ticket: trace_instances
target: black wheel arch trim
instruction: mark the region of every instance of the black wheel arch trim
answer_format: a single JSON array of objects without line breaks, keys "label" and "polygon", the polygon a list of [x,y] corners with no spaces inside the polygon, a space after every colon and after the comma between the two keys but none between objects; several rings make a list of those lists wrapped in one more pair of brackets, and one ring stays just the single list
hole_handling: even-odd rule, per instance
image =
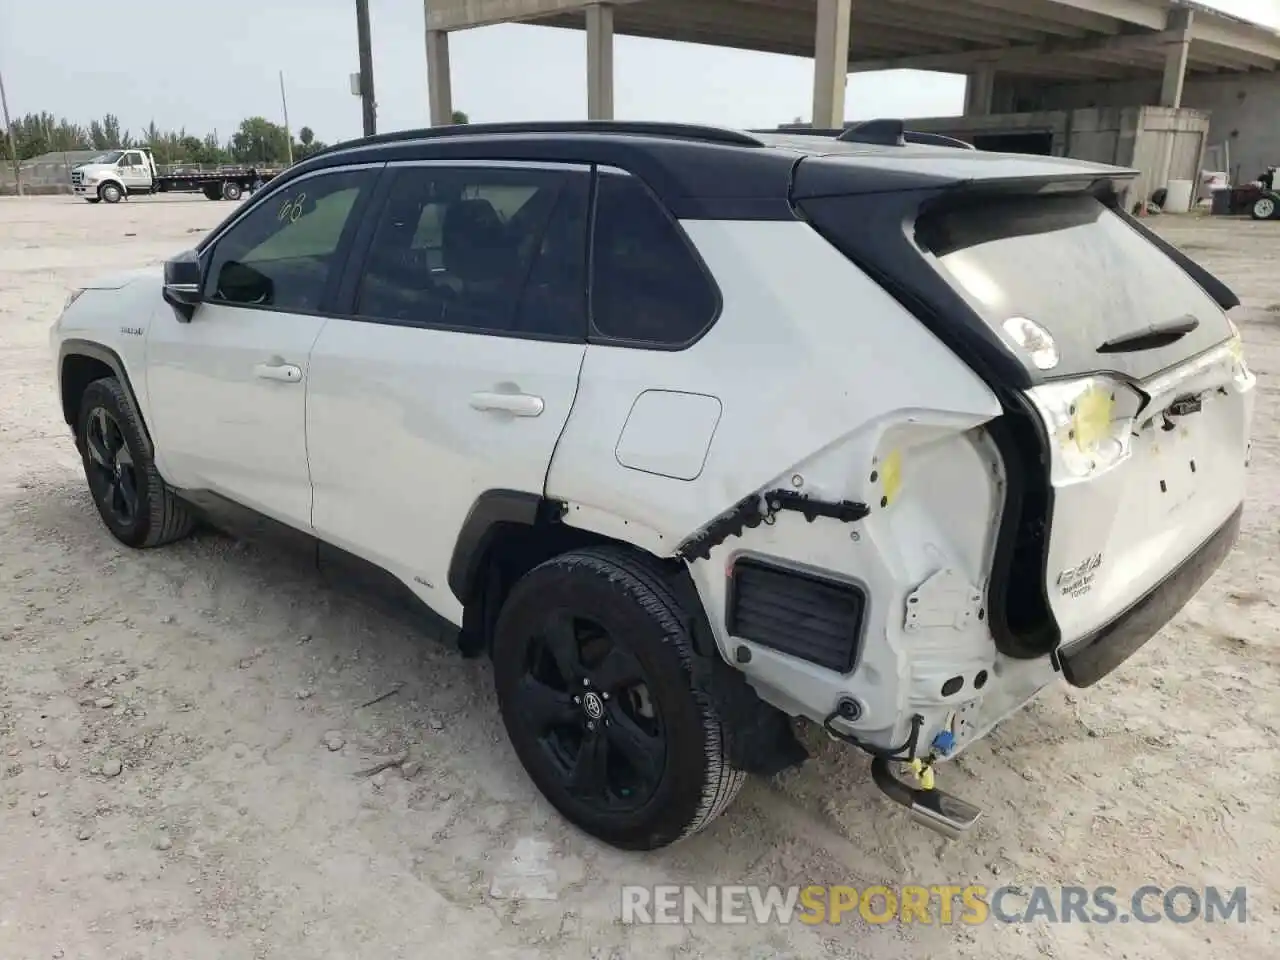
[{"label": "black wheel arch trim", "polygon": [[[514,526],[533,528],[557,523],[567,511],[567,505],[561,501],[522,491],[505,489],[491,489],[480,494],[474,502],[458,533],[447,574],[449,589],[475,619],[464,625],[464,633],[468,628],[478,636],[488,636],[488,628],[475,601],[485,590],[490,549],[505,531]],[[688,621],[685,625],[693,639],[694,648],[702,657],[719,657],[716,641],[700,597],[686,569],[681,573],[674,573],[667,578],[667,584],[685,608]]]},{"label": "black wheel arch trim", "polygon": [[483,568],[488,550],[506,525],[533,527],[548,514],[548,505],[554,505],[558,516],[560,505],[539,495],[517,490],[495,489],[482,492],[474,502],[463,523],[456,540],[447,575],[449,587],[456,598],[464,605],[468,603]]},{"label": "black wheel arch trim", "polygon": [[[118,353],[105,345],[92,341],[72,338],[62,341],[59,349],[58,370],[60,403],[63,395],[63,373],[67,359],[73,357],[85,357],[101,362],[109,368],[122,385],[140,425],[142,437],[148,456],[154,452],[153,442],[126,367]],[[76,411],[69,410],[63,401],[64,420],[74,429],[76,424]]]}]

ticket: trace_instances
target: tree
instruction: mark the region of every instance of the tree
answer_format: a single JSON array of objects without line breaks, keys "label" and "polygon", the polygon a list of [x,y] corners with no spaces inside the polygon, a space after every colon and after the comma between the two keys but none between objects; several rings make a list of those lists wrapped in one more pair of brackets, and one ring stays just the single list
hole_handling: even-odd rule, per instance
[{"label": "tree", "polygon": [[[221,143],[216,131],[201,136],[189,134],[184,128],[164,131],[154,120],[147,125],[140,140],[135,139],[128,130],[122,130],[119,118],[113,114],[92,120],[85,127],[43,112],[12,118],[12,135],[18,159],[25,160],[51,152],[83,150],[102,152],[142,145],[150,147],[159,165],[185,164],[218,165],[234,162],[249,165],[283,166],[287,162],[289,145],[284,128],[261,117],[250,117],[243,121],[229,142]],[[293,145],[295,159],[306,158],[328,147],[309,126],[299,130],[300,142]],[[9,155],[8,132],[0,128],[0,162]]]},{"label": "tree", "polygon": [[95,144],[95,149],[108,149],[119,148],[125,145],[122,140],[119,119],[113,114],[108,114],[103,118],[102,129],[104,136],[104,141],[101,145]]},{"label": "tree", "polygon": [[87,147],[95,150],[102,151],[129,147],[135,145],[133,138],[128,131],[121,131],[119,118],[112,114],[107,114],[101,121],[95,120],[91,121],[87,134],[88,143]]},{"label": "tree", "polygon": [[453,110],[451,120],[453,124],[469,124],[469,115],[463,111],[457,110]]},{"label": "tree", "polygon": [[[23,160],[58,151],[83,149],[87,147],[88,136],[85,130],[65,119],[58,119],[46,112],[30,114],[12,119],[12,134],[18,158]],[[8,154],[7,133],[5,147]]]},{"label": "tree", "polygon": [[294,144],[293,153],[295,161],[301,160],[313,155],[327,148],[327,144],[315,138],[314,130],[308,126],[303,126],[299,132],[299,142]]},{"label": "tree", "polygon": [[231,139],[231,151],[235,160],[242,163],[271,164],[278,164],[287,162],[289,144],[284,128],[259,116],[245,119]]},{"label": "tree", "polygon": [[219,142],[215,132],[206,135],[203,141],[203,149],[201,153],[201,162],[210,163],[221,163],[226,161],[227,153]]}]

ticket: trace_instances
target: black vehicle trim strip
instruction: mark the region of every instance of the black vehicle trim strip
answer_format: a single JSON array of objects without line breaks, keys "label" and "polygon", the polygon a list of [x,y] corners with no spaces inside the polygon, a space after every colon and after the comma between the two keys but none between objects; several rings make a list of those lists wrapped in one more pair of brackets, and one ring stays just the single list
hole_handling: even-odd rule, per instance
[{"label": "black vehicle trim strip", "polygon": [[198,517],[211,526],[243,541],[260,544],[276,553],[296,559],[308,568],[319,573],[328,586],[372,604],[381,610],[429,633],[438,633],[448,637],[460,629],[438,613],[398,577],[381,566],[324,540],[315,534],[271,517],[212,491],[201,489],[181,489],[174,492]]},{"label": "black vehicle trim strip", "polygon": [[[121,357],[112,349],[96,342],[75,338],[70,338],[62,341],[59,350],[58,375],[59,379],[59,397],[61,402],[63,388],[62,377],[66,359],[71,356],[83,356],[102,362],[111,369],[121,384],[132,406],[141,427],[142,438],[147,447],[146,454],[151,455],[154,451],[154,445],[142,410],[133,387],[126,367]],[[76,412],[67,410],[64,403],[63,410],[67,424],[74,429],[76,422]]]},{"label": "black vehicle trim strip", "polygon": [[384,165],[375,188],[371,192],[364,216],[351,240],[338,284],[331,305],[335,316],[355,319],[354,310],[366,260],[395,180],[393,173]]},{"label": "black vehicle trim strip", "polygon": [[504,525],[535,526],[544,515],[546,500],[542,496],[522,491],[497,489],[485,491],[477,497],[462,525],[456,540],[447,575],[448,584],[455,597],[465,606],[469,601],[489,548]]},{"label": "black vehicle trim strip", "polygon": [[1234,291],[1223,282],[1176,247],[1152,231],[1140,220],[1121,208],[1116,200],[1108,196],[1104,201],[1111,209],[1119,215],[1137,232],[1163,252],[1180,267],[1225,311],[1240,305],[1241,301]]}]

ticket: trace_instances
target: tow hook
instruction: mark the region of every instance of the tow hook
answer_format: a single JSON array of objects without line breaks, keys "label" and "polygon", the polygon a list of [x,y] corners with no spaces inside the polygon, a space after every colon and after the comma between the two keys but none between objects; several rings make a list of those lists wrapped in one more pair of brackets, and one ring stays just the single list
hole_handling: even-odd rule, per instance
[{"label": "tow hook", "polygon": [[932,786],[932,768],[921,762],[920,779],[929,783],[928,787],[913,787],[897,778],[891,770],[889,759],[877,755],[872,761],[871,770],[875,785],[891,800],[907,808],[914,820],[948,838],[957,839],[969,830],[979,819],[981,812],[979,808]]}]

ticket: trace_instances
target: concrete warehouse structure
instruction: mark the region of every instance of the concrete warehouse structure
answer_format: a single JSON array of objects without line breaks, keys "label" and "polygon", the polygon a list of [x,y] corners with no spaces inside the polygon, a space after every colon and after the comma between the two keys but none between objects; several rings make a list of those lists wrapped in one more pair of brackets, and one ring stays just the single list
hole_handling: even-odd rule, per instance
[{"label": "concrete warehouse structure", "polygon": [[905,68],[963,74],[968,76],[965,119],[941,118],[913,122],[913,126],[963,136],[989,148],[1065,154],[1137,166],[1145,173],[1137,189],[1148,191],[1174,177],[1196,178],[1207,145],[1222,146],[1247,180],[1280,158],[1280,36],[1276,32],[1184,0],[610,0],[424,0],[431,123],[448,123],[452,112],[448,33],[507,21],[586,29],[588,114],[593,120],[613,117],[613,36],[619,34],[696,42],[814,58],[813,125],[830,128],[844,123],[846,73]]}]

